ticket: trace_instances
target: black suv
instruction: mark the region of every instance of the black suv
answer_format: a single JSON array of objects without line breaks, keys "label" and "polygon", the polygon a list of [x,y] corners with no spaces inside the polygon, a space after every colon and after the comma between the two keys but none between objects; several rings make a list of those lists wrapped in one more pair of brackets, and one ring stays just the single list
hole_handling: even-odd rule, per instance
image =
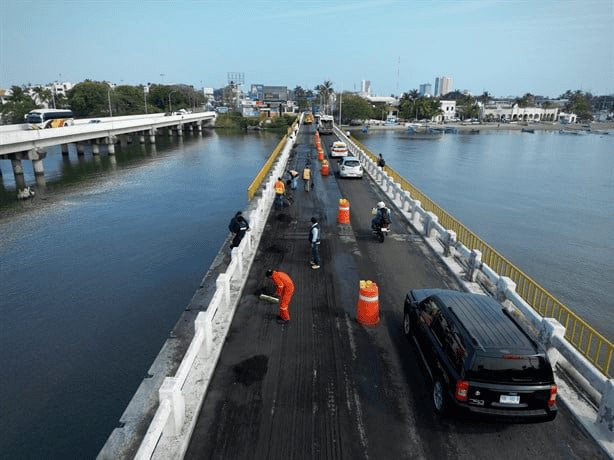
[{"label": "black suv", "polygon": [[440,289],[410,290],[405,299],[403,327],[405,335],[414,339],[419,353],[433,382],[432,398],[435,411],[443,414],[451,405],[484,415],[511,417],[541,421],[553,420],[557,413],[556,398],[557,390],[551,366],[544,349],[529,336],[507,310],[493,298],[483,295]]}]

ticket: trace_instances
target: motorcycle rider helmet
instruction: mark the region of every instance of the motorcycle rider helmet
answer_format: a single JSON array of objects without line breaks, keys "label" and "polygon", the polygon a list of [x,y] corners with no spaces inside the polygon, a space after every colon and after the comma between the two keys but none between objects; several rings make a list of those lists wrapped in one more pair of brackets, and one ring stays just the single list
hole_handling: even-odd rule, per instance
[{"label": "motorcycle rider helmet", "polygon": [[378,209],[382,209],[385,208],[385,203],[382,201],[381,201],[377,203],[377,207]]}]

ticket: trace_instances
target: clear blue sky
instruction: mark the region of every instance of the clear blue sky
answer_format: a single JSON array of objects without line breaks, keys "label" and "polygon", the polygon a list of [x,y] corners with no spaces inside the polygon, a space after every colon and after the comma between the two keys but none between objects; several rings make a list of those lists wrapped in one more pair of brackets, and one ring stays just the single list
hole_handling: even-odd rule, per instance
[{"label": "clear blue sky", "polygon": [[186,83],[201,87],[221,87],[227,83],[227,72],[245,72],[245,89],[252,83],[310,88],[329,79],[336,90],[359,90],[361,79],[371,80],[372,91],[379,95],[400,94],[444,75],[453,78],[453,88],[479,94],[488,90],[493,96],[521,95],[527,92],[554,97],[569,89],[580,89],[597,94],[614,94],[614,0],[531,1],[389,1],[385,0],[327,1],[119,1],[3,0],[0,18],[0,87],[62,80],[76,83],[87,78],[127,84],[156,83]]}]

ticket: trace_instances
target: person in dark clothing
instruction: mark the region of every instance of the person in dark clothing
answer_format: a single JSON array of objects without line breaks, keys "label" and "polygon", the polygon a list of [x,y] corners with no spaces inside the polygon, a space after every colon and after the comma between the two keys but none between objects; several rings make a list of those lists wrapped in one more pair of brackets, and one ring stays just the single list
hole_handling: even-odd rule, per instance
[{"label": "person in dark clothing", "polygon": [[235,234],[234,238],[230,246],[231,249],[238,247],[246,232],[250,230],[249,224],[247,220],[242,216],[242,212],[239,210],[231,220],[229,224],[229,231]]},{"label": "person in dark clothing", "polygon": [[310,229],[309,236],[309,240],[311,245],[312,255],[311,263],[312,269],[320,269],[320,257],[319,250],[321,238],[321,234],[319,225],[316,217],[312,217],[311,220],[312,225]]},{"label": "person in dark clothing", "polygon": [[382,155],[380,152],[378,161],[377,163],[378,167],[382,168],[383,169],[386,164],[385,160],[384,160]]}]

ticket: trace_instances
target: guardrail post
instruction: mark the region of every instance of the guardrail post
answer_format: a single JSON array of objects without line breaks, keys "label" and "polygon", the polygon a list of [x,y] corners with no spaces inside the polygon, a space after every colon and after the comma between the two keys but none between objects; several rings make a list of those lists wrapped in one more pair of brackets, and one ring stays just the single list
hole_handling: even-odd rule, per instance
[{"label": "guardrail post", "polygon": [[614,379],[609,379],[605,384],[600,403],[597,420],[597,424],[603,427],[612,434],[614,431]]},{"label": "guardrail post", "polygon": [[224,306],[228,305],[230,301],[230,277],[227,273],[223,273],[217,276],[216,283],[216,289],[220,289],[223,294]]},{"label": "guardrail post", "polygon": [[424,220],[424,226],[423,230],[424,236],[429,237],[431,236],[433,229],[435,224],[438,223],[438,216],[431,212],[427,212],[425,215]]},{"label": "guardrail post", "polygon": [[170,402],[171,410],[171,414],[167,425],[170,430],[170,434],[174,436],[178,435],[182,429],[185,417],[185,401],[175,377],[166,377],[163,382],[159,390],[159,397],[160,401],[167,400]]},{"label": "guardrail post", "polygon": [[560,358],[560,354],[555,348],[553,344],[553,339],[555,336],[561,341],[565,340],[565,327],[553,318],[543,318],[540,328],[538,338],[539,342],[545,347],[548,352],[548,356],[553,367],[554,367]]},{"label": "guardrail post", "polygon": [[482,255],[481,251],[473,249],[471,253],[469,260],[469,265],[467,273],[467,280],[472,282],[476,282],[478,272],[481,269],[482,263],[481,259]]},{"label": "guardrail post", "polygon": [[508,291],[515,292],[516,288],[516,284],[511,279],[507,277],[502,276],[497,280],[496,287],[496,296],[498,301],[501,302],[505,301],[509,296],[507,295]]},{"label": "guardrail post", "polygon": [[411,205],[411,218],[412,224],[415,223],[416,215],[418,212],[418,210],[421,206],[421,201],[419,200],[414,200],[412,204]]},{"label": "guardrail post", "polygon": [[195,320],[195,333],[198,333],[201,329],[203,332],[203,341],[200,352],[199,354],[203,357],[207,357],[212,349],[213,336],[212,325],[212,320],[209,316],[213,315],[209,312],[200,311]]},{"label": "guardrail post", "polygon": [[444,257],[455,257],[456,248],[455,248],[457,236],[455,232],[451,230],[447,230],[444,236]]}]

